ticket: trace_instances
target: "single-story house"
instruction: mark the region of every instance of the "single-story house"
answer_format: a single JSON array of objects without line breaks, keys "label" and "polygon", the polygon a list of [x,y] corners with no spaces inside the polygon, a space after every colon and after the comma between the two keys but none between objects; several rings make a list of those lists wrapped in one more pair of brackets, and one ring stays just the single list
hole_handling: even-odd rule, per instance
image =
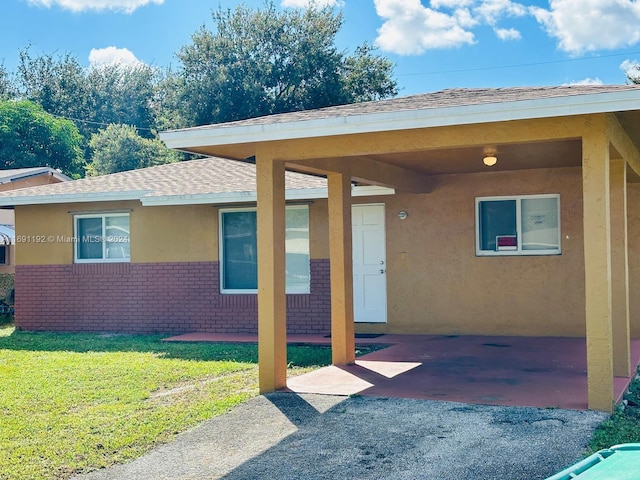
[{"label": "single-story house", "polygon": [[[334,364],[354,363],[354,310],[360,292],[386,314],[368,329],[410,333],[558,336],[585,336],[587,349],[588,402],[591,409],[612,410],[614,375],[630,375],[630,337],[640,335],[639,296],[632,294],[640,276],[639,216],[640,134],[640,85],[614,85],[484,89],[455,89],[388,100],[306,111],[166,132],[160,136],[170,148],[235,159],[254,159],[257,169],[258,241],[261,247],[258,259],[258,311],[261,391],[270,391],[286,386],[286,313],[284,172],[288,170],[327,176],[332,351]],[[394,188],[393,196],[369,200],[362,211],[352,210],[351,182]]]},{"label": "single-story house", "polygon": [[[15,209],[18,250],[16,256],[16,326],[26,330],[72,331],[111,331],[133,333],[156,333],[214,332],[257,333],[257,295],[256,188],[255,165],[221,158],[206,158],[44,186],[38,186],[0,194],[0,204]],[[327,183],[325,178],[291,172],[287,174],[287,276],[289,288],[289,330],[294,333],[326,333],[330,331],[330,307],[326,213]],[[353,196],[365,198],[394,193],[391,189],[367,186],[353,186]]]},{"label": "single-story house", "polygon": [[[0,170],[0,192],[9,191],[39,185],[44,185],[72,180],[69,177],[50,167],[31,167],[27,168],[9,169]],[[14,273],[15,267],[15,246],[14,213],[12,209],[0,209],[0,274],[9,273]]]},{"label": "single-story house", "polygon": [[161,133],[167,146],[212,158],[0,194],[0,206],[15,207],[17,236],[26,239],[16,256],[16,324],[30,330],[259,332],[260,391],[271,391],[286,386],[286,332],[330,332],[334,364],[354,362],[354,332],[383,333],[586,337],[590,408],[608,410],[613,406],[613,375],[630,376],[630,337],[640,337],[640,297],[632,293],[640,277],[640,180],[640,86],[618,85],[455,90],[285,114]]}]

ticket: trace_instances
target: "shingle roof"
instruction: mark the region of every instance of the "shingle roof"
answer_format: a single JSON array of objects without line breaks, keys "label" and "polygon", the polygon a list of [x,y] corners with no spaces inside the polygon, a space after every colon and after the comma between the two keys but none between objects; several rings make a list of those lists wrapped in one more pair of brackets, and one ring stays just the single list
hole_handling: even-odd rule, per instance
[{"label": "shingle roof", "polygon": [[[491,104],[530,100],[535,100],[582,95],[589,95],[634,90],[640,91],[640,85],[630,84],[628,85],[581,85],[503,88],[447,89],[441,91],[382,100],[329,107],[318,109],[278,114],[225,123],[215,124],[215,128],[221,128],[271,124],[330,118],[354,116],[367,114],[468,106],[472,105]],[[212,128],[208,125],[182,130],[195,130]]]},{"label": "shingle roof", "polygon": [[[26,188],[7,192],[0,192],[0,205],[12,205],[12,200],[42,197],[64,201],[73,201],[74,196],[94,196],[96,201],[110,194],[122,194],[122,198],[187,197],[252,192],[256,190],[255,166],[251,164],[214,157],[202,159],[180,162],[141,169],[53,184]],[[326,180],[322,178],[290,172],[286,172],[285,183],[287,189],[292,190],[326,188]]]}]

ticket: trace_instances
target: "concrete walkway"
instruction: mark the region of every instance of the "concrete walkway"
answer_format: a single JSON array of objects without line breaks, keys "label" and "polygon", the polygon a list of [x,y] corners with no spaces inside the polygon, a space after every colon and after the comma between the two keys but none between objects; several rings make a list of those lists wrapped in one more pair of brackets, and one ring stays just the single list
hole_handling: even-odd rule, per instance
[{"label": "concrete walkway", "polygon": [[76,477],[85,480],[150,480],[257,479],[284,480],[345,479],[530,480],[543,479],[580,459],[593,429],[606,418],[605,414],[590,411],[478,405],[411,399],[285,393],[280,392],[254,398],[231,411],[178,436],[176,440],[130,463]]}]

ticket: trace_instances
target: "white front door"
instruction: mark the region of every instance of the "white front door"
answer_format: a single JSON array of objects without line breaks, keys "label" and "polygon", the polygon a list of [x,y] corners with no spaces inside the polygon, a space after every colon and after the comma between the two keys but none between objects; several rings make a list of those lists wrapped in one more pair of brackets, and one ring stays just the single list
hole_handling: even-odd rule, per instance
[{"label": "white front door", "polygon": [[380,204],[352,205],[353,272],[354,322],[368,322],[383,323],[387,321],[386,280],[386,247],[385,224],[385,206]]}]

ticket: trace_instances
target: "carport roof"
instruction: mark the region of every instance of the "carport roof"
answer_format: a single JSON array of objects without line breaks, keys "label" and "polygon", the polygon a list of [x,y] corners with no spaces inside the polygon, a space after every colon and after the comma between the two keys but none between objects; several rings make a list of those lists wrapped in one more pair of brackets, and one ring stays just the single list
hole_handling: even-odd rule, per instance
[{"label": "carport roof", "polygon": [[[640,111],[640,85],[626,85],[587,85],[468,89],[449,89],[431,93],[303,111],[278,114],[238,121],[162,132],[159,137],[171,148],[188,151],[213,154],[216,145],[238,145],[236,159],[251,153],[251,148],[244,149],[239,146],[269,141],[421,128],[587,114],[617,112]],[[640,132],[633,136],[636,141],[640,140]],[[230,156],[229,151],[225,151],[225,156]]]}]

